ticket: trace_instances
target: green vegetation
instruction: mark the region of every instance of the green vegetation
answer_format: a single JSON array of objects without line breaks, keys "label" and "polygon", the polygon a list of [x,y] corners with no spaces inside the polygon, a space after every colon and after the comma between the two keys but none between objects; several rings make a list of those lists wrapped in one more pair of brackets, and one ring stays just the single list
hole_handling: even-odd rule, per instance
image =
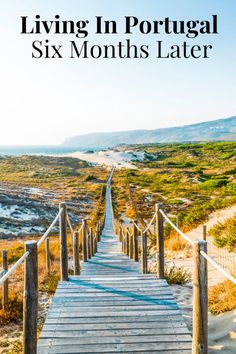
[{"label": "green vegetation", "polygon": [[222,223],[219,223],[209,230],[209,234],[214,238],[215,245],[221,248],[225,247],[230,251],[236,252],[236,215]]},{"label": "green vegetation", "polygon": [[0,180],[3,181],[6,179],[6,173],[8,174],[7,181],[13,180],[17,177],[27,177],[28,182],[33,179],[33,182],[39,179],[48,180],[57,179],[60,177],[76,177],[80,175],[80,169],[84,168],[89,166],[87,162],[81,161],[77,159],[68,157],[60,157],[38,156],[23,156],[19,157],[0,158]]},{"label": "green vegetation", "polygon": [[60,281],[60,277],[59,273],[54,271],[53,273],[47,274],[45,276],[42,283],[40,284],[39,289],[40,291],[45,292],[49,294],[54,294],[56,290],[59,279]]},{"label": "green vegetation", "polygon": [[85,177],[85,181],[87,182],[92,181],[96,179],[96,176],[92,175],[89,175]]},{"label": "green vegetation", "polygon": [[14,187],[15,185],[25,187],[34,187],[47,190],[55,194],[55,204],[60,201],[81,202],[86,201],[87,205],[89,201],[91,205],[98,200],[99,200],[102,186],[106,181],[107,176],[107,172],[105,168],[92,166],[88,163],[75,158],[65,157],[33,156],[22,156],[20,157],[14,157],[0,158],[0,182],[10,187]]},{"label": "green vegetation", "polygon": [[[150,218],[154,210],[154,204],[159,201],[163,204],[166,211],[179,216],[181,228],[186,231],[205,221],[210,213],[214,211],[231,205],[236,203],[236,179],[235,175],[236,155],[236,143],[224,142],[216,142],[214,143],[172,144],[157,144],[132,146],[131,148],[134,152],[139,151],[145,151],[145,160],[142,162],[136,162],[137,169],[133,169],[116,171],[113,182],[113,198],[116,216],[122,220],[130,214],[130,207],[134,215],[141,223],[147,222]],[[171,236],[171,230],[168,226],[165,231],[166,236]]]}]

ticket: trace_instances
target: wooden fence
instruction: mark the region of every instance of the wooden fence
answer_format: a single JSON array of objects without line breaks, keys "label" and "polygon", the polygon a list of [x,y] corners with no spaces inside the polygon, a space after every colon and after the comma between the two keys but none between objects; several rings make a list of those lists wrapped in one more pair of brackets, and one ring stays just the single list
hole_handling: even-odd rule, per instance
[{"label": "wooden fence", "polygon": [[[81,257],[85,263],[97,252],[97,244],[100,239],[101,231],[104,225],[105,216],[94,225],[91,225],[89,229],[87,225],[87,220],[83,220],[81,226],[74,229],[69,218],[67,211],[70,205],[62,202],[59,207],[59,212],[48,229],[39,241],[25,241],[25,251],[22,257],[8,270],[7,250],[2,250],[3,268],[0,274],[0,285],[2,285],[2,307],[5,312],[8,308],[8,298],[9,278],[20,265],[24,262],[24,278],[23,301],[23,354],[36,354],[37,350],[37,327],[38,305],[38,249],[45,241],[46,262],[45,266],[48,273],[50,273],[50,240],[49,235],[57,223],[59,222],[60,258],[60,277],[62,281],[68,281],[68,254],[67,250],[68,232],[68,227],[73,237],[73,253],[74,275],[80,275],[80,263]],[[81,233],[82,244],[79,246],[79,237]],[[80,249],[82,249],[82,253],[80,256]]]},{"label": "wooden fence", "polygon": [[[165,263],[164,240],[164,223],[169,223],[179,236],[183,237],[192,247],[193,255],[193,265],[194,269],[193,276],[193,335],[192,354],[207,354],[208,350],[208,284],[207,267],[208,261],[217,269],[229,280],[236,284],[236,278],[227,271],[211,257],[207,254],[206,228],[203,229],[203,239],[194,241],[192,240],[180,230],[178,222],[176,226],[165,213],[162,204],[156,204],[154,214],[148,226],[144,229],[140,228],[140,227],[135,219],[132,223],[132,228],[128,227],[123,227],[121,223],[118,223],[117,230],[119,238],[122,243],[122,251],[135,261],[139,261],[139,242],[141,245],[141,265],[142,273],[144,274],[148,273],[148,253],[147,240],[148,242],[147,231],[153,228],[156,234],[157,262],[156,274],[158,278],[165,278]],[[138,241],[140,237],[140,242]]]}]

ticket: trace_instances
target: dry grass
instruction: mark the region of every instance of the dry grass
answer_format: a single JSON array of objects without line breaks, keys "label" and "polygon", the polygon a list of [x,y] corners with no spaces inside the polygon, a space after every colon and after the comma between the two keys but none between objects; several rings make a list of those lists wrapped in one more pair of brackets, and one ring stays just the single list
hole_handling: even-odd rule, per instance
[{"label": "dry grass", "polygon": [[216,285],[210,289],[209,294],[209,309],[211,313],[215,314],[219,314],[236,309],[236,285],[235,285],[230,281],[228,280]]},{"label": "dry grass", "polygon": [[[55,292],[56,287],[59,279],[59,261],[60,249],[59,240],[58,236],[51,236],[50,239],[51,272],[49,276],[45,271],[46,258],[45,251],[45,245],[43,244],[40,248],[38,254],[39,284],[39,290],[52,294],[51,293]],[[23,279],[24,265],[22,264],[13,274],[9,279],[9,299],[8,310],[4,313],[2,309],[0,303],[0,323],[5,324],[22,320],[22,305],[23,283]],[[0,242],[1,248],[8,250],[9,265],[13,264],[16,260],[20,258],[24,251],[24,246],[22,240],[8,242],[4,241]],[[68,240],[68,244],[69,256],[71,253],[71,238],[69,235]]]},{"label": "dry grass", "polygon": [[[1,307],[3,302],[0,302],[0,325],[3,329],[1,333],[0,353],[13,354],[22,353],[22,331],[23,309],[23,281],[24,265],[22,264],[13,274],[9,279],[9,301],[7,311],[4,312]],[[40,248],[38,254],[39,284],[40,296],[46,297],[47,303],[51,295],[55,292],[60,276],[59,275],[60,265],[59,261],[60,249],[59,240],[58,236],[50,236],[50,243],[51,269],[50,274],[46,274],[45,267],[46,263],[45,248],[44,243]],[[0,249],[8,249],[9,261],[9,265],[14,264],[16,260],[20,258],[24,251],[24,245],[23,240],[11,241],[0,241]],[[45,308],[39,308],[39,322],[38,331],[40,334],[40,330],[45,317]],[[68,244],[69,256],[71,256],[71,235],[68,233]],[[0,294],[0,301],[2,300]],[[39,239],[35,237],[36,240]]]},{"label": "dry grass", "polygon": [[170,268],[165,268],[165,278],[168,284],[171,285],[175,284],[182,285],[183,285],[191,281],[191,275],[189,271],[181,267],[177,267],[174,265]]},{"label": "dry grass", "polygon": [[169,238],[165,240],[165,248],[171,251],[176,251],[187,250],[189,247],[188,243],[181,237],[179,237],[175,234],[171,234],[173,235]]},{"label": "dry grass", "polygon": [[[8,324],[12,322],[16,323],[20,323],[23,317],[23,307],[22,294],[16,294],[11,293],[9,297],[9,301],[7,311],[3,311],[3,309],[0,309],[0,325],[4,325]],[[0,300],[2,303],[2,298],[0,295]]]}]

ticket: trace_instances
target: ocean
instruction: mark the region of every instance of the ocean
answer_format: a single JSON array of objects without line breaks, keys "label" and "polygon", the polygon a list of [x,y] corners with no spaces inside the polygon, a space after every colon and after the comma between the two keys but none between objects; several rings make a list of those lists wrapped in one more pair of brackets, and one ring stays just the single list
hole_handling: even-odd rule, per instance
[{"label": "ocean", "polygon": [[60,155],[68,153],[76,152],[78,151],[83,152],[91,150],[96,151],[100,149],[89,148],[71,147],[66,147],[62,146],[58,145],[60,146],[0,146],[0,156],[12,156],[33,155]]}]

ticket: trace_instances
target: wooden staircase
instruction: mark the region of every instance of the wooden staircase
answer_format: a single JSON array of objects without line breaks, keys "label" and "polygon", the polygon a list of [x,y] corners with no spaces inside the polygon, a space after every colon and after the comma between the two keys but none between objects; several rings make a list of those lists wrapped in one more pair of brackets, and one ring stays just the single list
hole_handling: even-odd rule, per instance
[{"label": "wooden staircase", "polygon": [[58,287],[49,310],[38,344],[38,354],[67,353],[167,353],[191,353],[192,338],[184,322],[179,308],[166,281],[151,274],[141,274],[139,262],[135,262],[121,252],[121,245],[114,232],[112,207],[109,183],[107,189],[105,226],[98,247],[98,252],[87,262],[83,263],[81,276],[71,276],[67,282],[59,282]]}]

